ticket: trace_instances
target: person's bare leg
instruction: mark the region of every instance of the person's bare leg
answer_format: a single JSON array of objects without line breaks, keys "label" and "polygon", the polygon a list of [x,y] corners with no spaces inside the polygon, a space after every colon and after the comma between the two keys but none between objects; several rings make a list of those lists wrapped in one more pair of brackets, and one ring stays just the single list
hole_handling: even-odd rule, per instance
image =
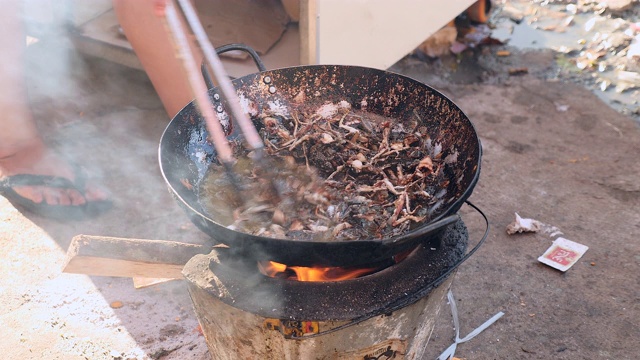
[{"label": "person's bare leg", "polygon": [[0,21],[3,25],[3,30],[0,34],[0,48],[3,54],[3,64],[0,68],[0,114],[0,155],[6,156],[23,147],[38,146],[42,143],[30,111],[25,101],[27,97],[24,81],[24,65],[25,38],[21,15],[21,4],[17,1],[2,1],[3,10],[0,14]]},{"label": "person's bare leg", "polygon": [[[71,166],[57,155],[47,149],[38,131],[29,107],[25,81],[24,56],[26,43],[22,13],[22,1],[0,1],[3,8],[0,14],[0,19],[3,29],[0,33],[0,47],[3,64],[0,68],[0,124],[0,178],[18,174],[33,174],[58,176],[73,180],[74,175]],[[85,198],[78,191],[40,186],[18,186],[13,189],[20,195],[38,203],[45,202],[49,204],[76,205],[85,203]],[[107,196],[105,191],[95,188],[87,189],[86,200],[102,200]]]},{"label": "person's bare leg", "polygon": [[113,5],[121,27],[150,79],[168,114],[171,118],[193,99],[192,93],[181,60],[176,57],[176,51],[169,38],[162,19],[159,15],[156,7],[157,3],[151,0],[114,0]]}]

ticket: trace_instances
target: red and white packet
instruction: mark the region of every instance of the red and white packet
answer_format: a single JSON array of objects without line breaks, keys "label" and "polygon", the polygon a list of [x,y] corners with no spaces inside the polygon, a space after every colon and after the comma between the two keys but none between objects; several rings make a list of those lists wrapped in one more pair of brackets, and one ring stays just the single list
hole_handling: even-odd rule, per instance
[{"label": "red and white packet", "polygon": [[541,262],[552,267],[564,272],[574,265],[581,256],[588,250],[587,246],[559,237],[554,241],[552,246],[541,256],[537,259]]}]

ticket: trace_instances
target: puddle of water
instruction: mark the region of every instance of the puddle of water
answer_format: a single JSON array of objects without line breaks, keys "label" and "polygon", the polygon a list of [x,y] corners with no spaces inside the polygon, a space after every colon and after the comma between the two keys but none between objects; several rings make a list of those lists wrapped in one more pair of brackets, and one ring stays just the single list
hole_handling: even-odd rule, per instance
[{"label": "puddle of water", "polygon": [[503,21],[501,25],[498,25],[493,31],[491,36],[507,44],[520,49],[543,49],[548,47],[547,44],[553,39],[544,33],[533,28],[530,24],[523,22],[519,24],[507,24]]},{"label": "puddle of water", "polygon": [[[492,37],[502,41],[511,46],[521,49],[551,49],[565,53],[572,51],[579,51],[585,46],[582,44],[590,34],[585,29],[585,24],[589,21],[590,16],[586,14],[575,14],[570,24],[566,26],[562,23],[567,20],[544,21],[540,19],[532,21],[526,18],[518,24],[508,19],[500,19],[492,33]],[[555,28],[555,30],[543,30],[546,28]]]}]

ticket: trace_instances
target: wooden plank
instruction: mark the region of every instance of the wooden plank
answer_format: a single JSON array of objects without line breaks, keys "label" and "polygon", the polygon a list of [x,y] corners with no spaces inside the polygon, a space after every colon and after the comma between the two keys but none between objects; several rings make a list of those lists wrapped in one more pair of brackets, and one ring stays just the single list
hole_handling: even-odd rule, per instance
[{"label": "wooden plank", "polygon": [[73,238],[67,253],[67,260],[63,272],[100,276],[133,277],[176,279],[182,279],[181,271],[185,264],[195,255],[208,253],[212,247],[171,241],[121,238],[82,235],[78,235]]},{"label": "wooden plank", "polygon": [[[119,32],[119,26],[114,11],[110,10],[78,28],[71,34],[71,38],[77,50],[84,54],[97,57],[136,69],[143,69],[130,44]],[[290,24],[280,38],[266,54],[261,57],[267,69],[274,69],[300,65],[300,44],[298,24]],[[257,67],[250,58],[241,59],[222,56],[221,59],[229,75],[233,77],[238,77],[258,72]],[[202,24],[208,27],[207,19]]]},{"label": "wooden plank", "polygon": [[152,278],[140,277],[136,277],[132,279],[133,281],[134,288],[138,289],[143,288],[149,287],[155,285],[166,282],[171,281],[179,280],[180,279],[166,278]]},{"label": "wooden plank", "polygon": [[[280,40],[264,55],[260,57],[268,70],[300,65],[299,60],[300,56],[299,39],[299,30],[297,24],[290,24]],[[251,59],[244,59],[244,60],[222,57],[220,57],[228,74],[233,77],[239,77],[258,72],[256,65]]]},{"label": "wooden plank", "polygon": [[[242,43],[251,47],[263,56],[278,42],[284,32],[290,20],[280,0],[236,0],[232,1],[222,0],[194,0],[194,6],[198,15],[213,46],[217,47],[231,43]],[[240,53],[240,58],[247,59],[247,53]]]}]

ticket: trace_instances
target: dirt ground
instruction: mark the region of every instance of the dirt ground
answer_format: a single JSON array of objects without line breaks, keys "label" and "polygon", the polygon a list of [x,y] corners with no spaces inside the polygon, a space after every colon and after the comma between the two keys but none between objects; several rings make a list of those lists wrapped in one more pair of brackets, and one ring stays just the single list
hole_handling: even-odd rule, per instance
[{"label": "dirt ground", "polygon": [[[638,352],[640,305],[640,166],[640,127],[634,119],[614,110],[585,87],[547,75],[554,70],[555,53],[548,51],[517,51],[507,58],[490,57],[490,53],[479,51],[472,57],[430,63],[409,56],[391,69],[430,84],[451,98],[473,120],[483,144],[482,173],[471,200],[487,214],[491,228],[489,238],[480,250],[460,267],[452,287],[458,306],[462,337],[499,311],[506,315],[478,336],[459,346],[455,356],[467,359],[636,359]],[[197,322],[184,282],[176,281],[136,290],[130,279],[87,276],[61,273],[68,244],[77,233],[203,243],[206,237],[195,228],[170,197],[159,171],[156,157],[159,138],[168,120],[145,74],[96,59],[85,58],[59,44],[43,42],[28,47],[29,91],[37,120],[50,144],[77,162],[113,191],[115,203],[113,210],[95,220],[61,223],[22,213],[0,196],[0,243],[5,254],[0,264],[0,352],[10,359],[210,359],[204,339],[197,330]],[[536,261],[551,244],[553,238],[543,233],[506,235],[505,228],[517,214],[560,228],[564,237],[590,247],[573,268],[562,273]],[[448,307],[444,301],[425,359],[435,359],[453,341],[453,325]],[[483,232],[479,216],[465,206],[461,212],[470,230],[472,244]],[[51,57],[62,57],[72,64],[71,68],[52,66]],[[529,74],[508,76],[509,67],[528,67]],[[447,64],[469,64],[452,73]],[[119,301],[123,307],[110,306]]]}]

